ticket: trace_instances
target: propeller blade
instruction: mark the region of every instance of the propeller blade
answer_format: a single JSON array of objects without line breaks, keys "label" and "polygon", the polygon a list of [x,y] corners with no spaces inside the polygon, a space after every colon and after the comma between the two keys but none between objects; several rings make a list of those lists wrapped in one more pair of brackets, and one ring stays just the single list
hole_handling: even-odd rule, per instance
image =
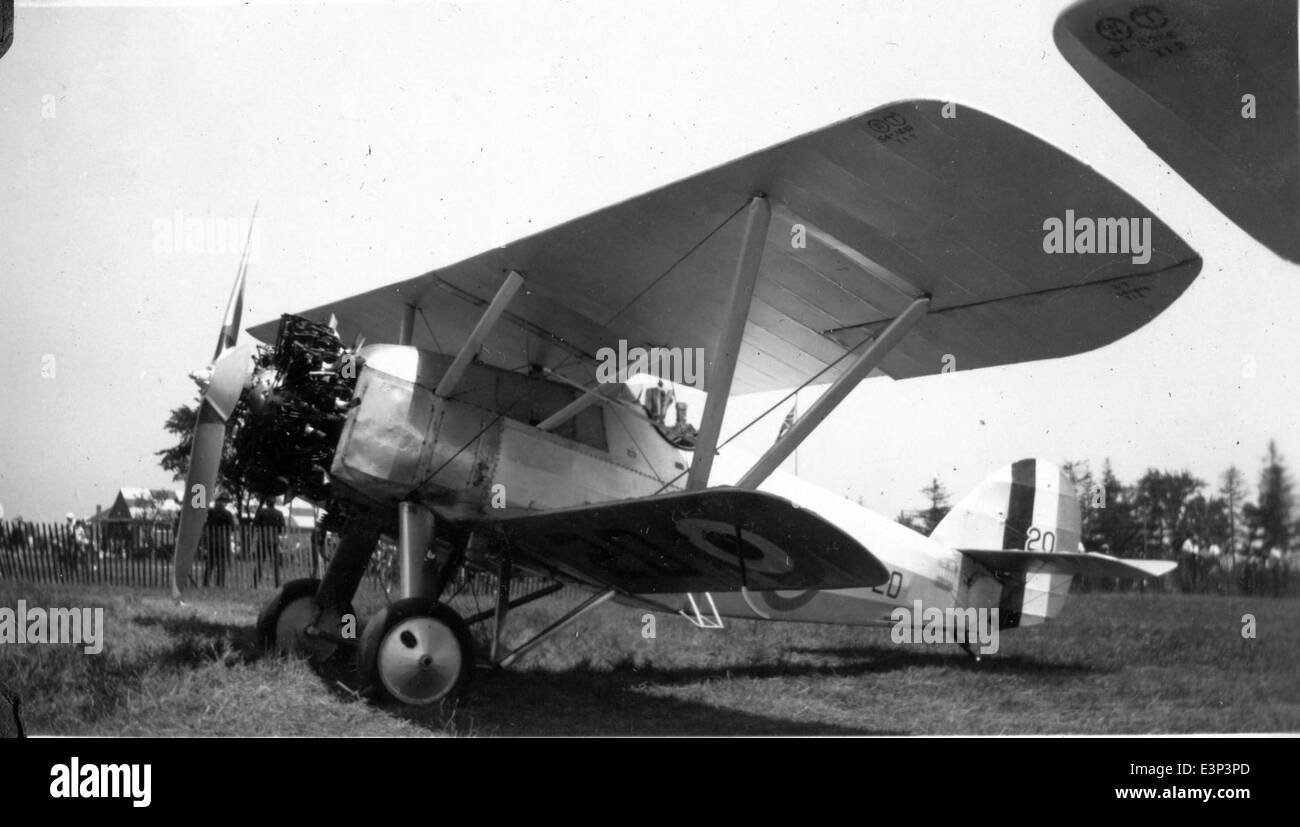
[{"label": "propeller blade", "polygon": [[227,308],[213,360],[217,360],[225,350],[236,345],[242,311],[244,287],[251,247],[251,242],[257,211],[258,204],[255,203],[240,264]]},{"label": "propeller blade", "polygon": [[212,406],[224,422],[229,419],[253,371],[252,357],[255,347],[247,343],[225,351],[214,364],[211,379],[203,398],[206,404]]},{"label": "propeller blade", "polygon": [[247,267],[248,247],[246,243],[244,259],[238,274],[206,389],[201,402],[192,443],[188,472],[174,548],[171,585],[173,599],[179,600],[183,586],[187,581],[206,521],[211,499],[215,493],[226,436],[226,426],[254,370],[253,357],[255,347],[250,344],[235,346],[242,309],[243,285]]},{"label": "propeller blade", "polygon": [[214,495],[225,440],[226,420],[214,407],[206,402],[201,403],[193,440],[179,524],[177,530],[172,571],[172,597],[179,600],[182,586],[187,582],[193,559],[205,525],[210,500]]},{"label": "propeller blade", "polygon": [[192,443],[189,465],[175,545],[172,572],[172,595],[179,600],[182,586],[187,580],[216,487],[225,441],[227,423],[242,392],[253,372],[252,345],[246,344],[225,352],[214,366],[213,376],[201,403]]},{"label": "propeller blade", "polygon": [[179,601],[183,584],[187,582],[194,557],[202,535],[211,501],[215,493],[226,436],[226,426],[254,370],[252,345],[236,346],[242,312],[244,289],[258,204],[255,204],[240,265],[228,304],[206,388],[201,401],[192,442],[189,466],[174,549],[171,583],[173,597]]}]

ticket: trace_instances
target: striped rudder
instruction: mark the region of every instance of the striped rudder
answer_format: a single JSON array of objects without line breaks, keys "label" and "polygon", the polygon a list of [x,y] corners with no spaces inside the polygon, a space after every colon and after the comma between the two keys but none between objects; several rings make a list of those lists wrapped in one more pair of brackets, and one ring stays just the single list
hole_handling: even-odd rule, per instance
[{"label": "striped rudder", "polygon": [[[930,537],[954,549],[1007,549],[1054,552],[1080,550],[1080,506],[1072,479],[1056,464],[1038,459],[1024,459],[998,470],[960,501],[938,525]],[[1068,595],[1071,577],[1031,572],[1002,577],[997,601],[1001,625],[1005,628],[1040,623],[1059,614]],[[973,561],[966,560],[958,589],[967,593],[958,595],[959,604],[971,605],[989,600],[992,583],[972,581],[971,575],[980,575]]]}]

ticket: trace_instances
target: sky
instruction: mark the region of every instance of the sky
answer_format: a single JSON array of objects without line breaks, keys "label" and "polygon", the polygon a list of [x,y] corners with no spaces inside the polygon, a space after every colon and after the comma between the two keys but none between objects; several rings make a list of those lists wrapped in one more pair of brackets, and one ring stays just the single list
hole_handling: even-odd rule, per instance
[{"label": "sky", "polygon": [[[1000,466],[1025,456],[1110,462],[1128,482],[1148,468],[1188,469],[1211,483],[1233,462],[1254,482],[1270,438],[1296,463],[1300,453],[1300,270],[1255,243],[1150,152],[1058,54],[1050,33],[1064,1],[976,2],[729,3],[473,2],[451,3],[20,3],[12,49],[0,62],[0,381],[0,504],[6,517],[48,520],[109,506],[118,487],[172,485],[153,453],[171,443],[162,426],[170,409],[196,396],[187,374],[210,359],[243,242],[216,241],[202,252],[177,251],[165,241],[177,218],[244,227],[256,202],[258,231],[245,302],[245,326],[410,277],[891,101],[925,96],[977,107],[1070,152],[1134,195],[1203,256],[1202,274],[1164,314],[1118,343],[1068,359],[862,385],[798,451],[799,476],[888,514],[922,505],[919,490],[935,475],[958,497]],[[724,435],[780,397],[766,394],[732,401]],[[735,443],[755,454],[771,443],[787,405]]]}]

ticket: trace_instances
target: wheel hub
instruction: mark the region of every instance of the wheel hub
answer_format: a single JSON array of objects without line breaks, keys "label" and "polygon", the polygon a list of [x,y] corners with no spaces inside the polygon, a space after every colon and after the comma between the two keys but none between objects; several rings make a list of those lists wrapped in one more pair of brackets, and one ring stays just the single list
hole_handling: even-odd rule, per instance
[{"label": "wheel hub", "polygon": [[[307,634],[306,631],[316,617],[316,606],[313,598],[304,596],[289,602],[280,613],[276,622],[274,643],[277,651],[286,654],[305,654],[321,660],[329,658],[337,650],[337,644],[327,638]],[[341,632],[341,619],[337,611],[327,608],[314,625],[319,629],[328,630],[337,638]]]},{"label": "wheel hub", "polygon": [[459,643],[452,629],[437,619],[426,617],[411,617],[398,622],[385,635],[379,646],[378,663],[379,676],[385,687],[396,699],[405,703],[419,705],[435,702],[448,694],[454,686],[462,668],[462,655]]}]

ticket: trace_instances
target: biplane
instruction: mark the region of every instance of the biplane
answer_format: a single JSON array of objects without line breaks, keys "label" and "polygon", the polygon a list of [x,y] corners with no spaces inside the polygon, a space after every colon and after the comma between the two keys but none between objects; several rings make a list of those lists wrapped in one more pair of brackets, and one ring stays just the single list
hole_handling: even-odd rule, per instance
[{"label": "biplane", "polygon": [[[411,705],[433,704],[463,689],[477,657],[468,625],[493,620],[489,664],[506,665],[605,600],[681,614],[699,626],[721,627],[722,617],[887,626],[900,607],[997,608],[999,629],[1037,624],[1061,614],[1073,576],[1158,577],[1174,569],[1172,561],[1124,560],[1082,549],[1079,496],[1069,475],[1045,460],[1023,459],[999,470],[967,496],[926,536],[778,470],[783,461],[864,380],[930,377],[953,363],[965,370],[1071,356],[1105,346],[1140,328],[1172,304],[1200,272],[1201,257],[1139,202],[1085,165],[1009,123],[950,101],[910,100],[889,104],[463,261],[249,329],[263,344],[237,344],[247,260],[240,269],[201,404],[175,557],[173,591],[179,598],[198,544],[229,421],[239,416],[258,493],[302,495],[323,506],[341,541],[322,578],[288,583],[258,618],[266,646],[325,657],[348,645],[368,692]],[[1262,244],[1291,262],[1300,259],[1296,5],[1288,0],[1266,0],[1243,13],[1227,0],[1148,2],[1084,0],[1060,15],[1054,35],[1061,52],[1097,92],[1176,172]],[[738,394],[815,384],[828,388],[755,460],[719,453],[727,401]],[[382,535],[397,543],[401,598],[371,618],[355,646],[341,636],[341,622]],[[673,359],[647,360],[659,383],[634,394],[626,366],[612,373],[599,353],[700,353],[702,366],[685,383],[707,394],[696,426],[674,392]],[[591,595],[521,645],[506,649],[502,635],[510,611],[570,584]],[[458,571],[495,571],[500,586],[495,608],[465,619],[441,600]],[[509,585],[522,572],[552,584],[512,599]],[[1048,230],[1078,234],[1050,244]]]},{"label": "biplane", "polygon": [[[949,118],[941,101],[907,100],[876,109],[455,264],[249,329],[263,344],[237,343],[246,269],[241,265],[200,409],[175,555],[173,591],[186,584],[230,417],[241,415],[258,493],[305,496],[323,507],[340,542],[321,579],[290,582],[262,612],[258,630],[267,646],[327,657],[345,644],[340,627],[381,535],[396,543],[401,597],[369,620],[353,648],[364,686],[376,695],[415,705],[437,702],[462,688],[476,659],[468,623],[495,620],[488,662],[506,665],[605,600],[684,614],[701,625],[721,625],[722,617],[881,625],[897,606],[996,606],[1007,629],[1058,615],[1072,576],[1153,577],[1173,569],[1173,562],[1124,560],[1079,550],[1079,502],[1068,477],[1045,461],[1017,461],[979,487],[928,537],[778,471],[778,466],[861,382],[876,376],[902,380],[939,374],[948,358],[965,370],[1069,356],[1104,346],[1141,327],[1176,300],[1200,271],[1201,258],[1143,206],[1089,167],[1008,123],[963,105]],[[813,384],[830,385],[747,469],[714,469],[728,398],[748,392]],[[704,364],[694,386],[707,394],[696,427],[668,389],[633,395],[625,375],[597,381],[598,350],[619,346],[699,348]],[[1123,251],[1061,255],[1044,251],[1044,221],[1067,205],[1079,215],[1150,219],[1148,262]],[[502,637],[510,611],[568,583],[591,595],[523,644],[507,650]],[[496,572],[501,587],[495,609],[465,619],[439,598],[464,568]],[[552,584],[511,600],[510,583],[522,572]]]}]

